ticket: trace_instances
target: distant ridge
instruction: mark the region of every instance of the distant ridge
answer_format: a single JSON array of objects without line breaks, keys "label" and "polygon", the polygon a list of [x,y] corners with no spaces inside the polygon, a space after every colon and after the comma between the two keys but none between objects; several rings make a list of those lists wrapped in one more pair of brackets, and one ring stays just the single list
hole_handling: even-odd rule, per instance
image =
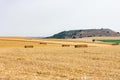
[{"label": "distant ridge", "polygon": [[90,37],[115,37],[120,36],[120,33],[118,32],[116,32],[110,29],[105,29],[101,28],[103,29],[89,29],[79,30],[75,30],[63,31],[59,33],[49,37],[50,38],[77,38]]}]

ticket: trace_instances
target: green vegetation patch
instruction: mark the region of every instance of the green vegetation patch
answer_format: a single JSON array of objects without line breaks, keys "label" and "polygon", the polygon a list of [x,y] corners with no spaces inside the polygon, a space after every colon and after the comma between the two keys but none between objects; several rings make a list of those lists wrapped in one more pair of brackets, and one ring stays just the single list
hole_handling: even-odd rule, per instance
[{"label": "green vegetation patch", "polygon": [[97,40],[100,41],[105,42],[116,43],[120,43],[120,40]]}]

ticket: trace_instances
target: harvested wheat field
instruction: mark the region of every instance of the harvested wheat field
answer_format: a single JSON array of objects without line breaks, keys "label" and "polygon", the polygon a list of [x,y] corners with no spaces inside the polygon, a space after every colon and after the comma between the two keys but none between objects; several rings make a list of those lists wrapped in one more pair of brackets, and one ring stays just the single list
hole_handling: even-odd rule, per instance
[{"label": "harvested wheat field", "polygon": [[[77,38],[77,40],[66,40],[44,39],[40,39],[20,38],[9,38],[3,37],[1,38],[0,39],[0,80],[120,80],[120,45],[101,44],[96,42],[97,43],[87,42],[80,42]],[[75,48],[75,45],[87,45],[87,47],[81,47]]]}]

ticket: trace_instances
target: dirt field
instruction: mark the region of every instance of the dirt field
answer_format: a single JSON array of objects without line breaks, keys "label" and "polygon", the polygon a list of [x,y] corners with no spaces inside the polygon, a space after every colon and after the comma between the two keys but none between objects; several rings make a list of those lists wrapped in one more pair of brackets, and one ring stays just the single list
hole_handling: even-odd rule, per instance
[{"label": "dirt field", "polygon": [[[36,39],[17,37],[19,38],[13,37],[1,37],[0,40],[0,80],[120,80],[120,45],[113,45],[115,46],[108,44],[102,44],[98,42],[92,43],[90,38],[88,39],[77,39],[73,40],[69,39],[65,39],[60,40],[56,39]],[[78,45],[82,45],[80,44],[85,44],[89,46],[87,47],[82,47],[76,48],[73,46]],[[68,46],[62,47],[62,44],[69,45],[71,46]],[[27,46],[27,48],[24,47]]]}]

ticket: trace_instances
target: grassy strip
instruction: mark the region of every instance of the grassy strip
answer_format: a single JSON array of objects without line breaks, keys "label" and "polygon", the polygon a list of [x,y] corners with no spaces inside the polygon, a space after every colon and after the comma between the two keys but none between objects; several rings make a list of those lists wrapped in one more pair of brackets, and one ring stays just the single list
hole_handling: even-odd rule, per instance
[{"label": "grassy strip", "polygon": [[99,40],[97,41],[107,42],[116,43],[120,43],[120,40]]}]

